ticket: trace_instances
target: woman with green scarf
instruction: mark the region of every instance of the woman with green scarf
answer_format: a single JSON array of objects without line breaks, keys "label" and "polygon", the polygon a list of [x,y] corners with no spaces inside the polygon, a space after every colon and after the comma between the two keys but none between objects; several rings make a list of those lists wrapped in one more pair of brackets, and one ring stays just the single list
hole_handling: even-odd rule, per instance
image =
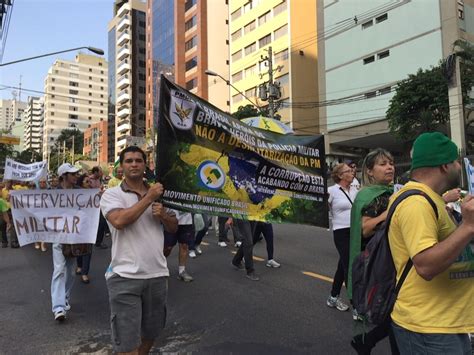
[{"label": "woman with green scarf", "polygon": [[[381,148],[377,148],[369,153],[364,159],[362,166],[362,188],[358,193],[354,201],[351,211],[350,247],[349,266],[348,283],[347,287],[349,299],[352,299],[352,265],[354,260],[364,249],[370,239],[386,219],[388,206],[390,197],[393,193],[393,182],[395,170],[393,158],[390,152]],[[364,335],[358,335],[352,340],[351,344],[359,354],[368,354],[378,341],[385,337],[389,334],[383,329],[376,327]],[[353,309],[353,320],[359,320],[357,310]]]}]

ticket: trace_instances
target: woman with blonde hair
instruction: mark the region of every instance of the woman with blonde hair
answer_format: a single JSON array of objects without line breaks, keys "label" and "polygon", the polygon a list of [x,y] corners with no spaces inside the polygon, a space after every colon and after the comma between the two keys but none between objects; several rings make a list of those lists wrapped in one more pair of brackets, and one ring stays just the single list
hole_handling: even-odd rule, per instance
[{"label": "woman with blonde hair", "polygon": [[[390,197],[393,193],[393,181],[395,173],[393,154],[382,148],[378,148],[366,154],[362,166],[362,188],[358,193],[351,210],[350,244],[348,294],[349,298],[352,299],[352,264],[357,255],[364,249],[368,242],[374,235],[376,230],[381,227],[387,216],[387,211]],[[360,334],[354,337],[351,344],[358,354],[369,354],[378,341],[386,337],[389,333],[389,328],[382,326],[377,326],[365,334]],[[397,353],[396,345],[391,338],[392,353]],[[353,309],[353,320],[359,320],[357,310]]]},{"label": "woman with blonde hair", "polygon": [[329,208],[332,215],[332,224],[334,243],[339,254],[339,259],[337,268],[333,281],[331,293],[326,302],[329,307],[338,309],[340,311],[347,311],[350,307],[342,301],[339,296],[343,282],[347,289],[348,282],[349,251],[350,241],[350,218],[351,208],[358,191],[355,187],[351,185],[354,179],[353,169],[346,164],[342,163],[333,167],[331,175],[336,184],[328,188],[329,195],[328,200]]}]

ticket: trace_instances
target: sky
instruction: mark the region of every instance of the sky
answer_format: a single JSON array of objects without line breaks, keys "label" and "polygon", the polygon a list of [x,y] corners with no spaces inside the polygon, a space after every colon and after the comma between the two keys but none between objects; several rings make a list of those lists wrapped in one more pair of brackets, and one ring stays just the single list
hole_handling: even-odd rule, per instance
[{"label": "sky", "polygon": [[[113,17],[113,0],[15,0],[6,44],[2,63],[77,47],[90,46],[103,49],[107,60],[107,24]],[[9,86],[19,87],[20,77],[22,89],[21,96],[22,101],[26,101],[28,95],[42,95],[29,92],[27,90],[33,90],[44,91],[44,80],[49,69],[56,59],[74,60],[75,55],[79,52],[70,52],[1,67],[0,68],[0,95],[2,99],[11,99],[13,88],[3,88]],[[86,50],[81,50],[84,52],[91,53]]]}]

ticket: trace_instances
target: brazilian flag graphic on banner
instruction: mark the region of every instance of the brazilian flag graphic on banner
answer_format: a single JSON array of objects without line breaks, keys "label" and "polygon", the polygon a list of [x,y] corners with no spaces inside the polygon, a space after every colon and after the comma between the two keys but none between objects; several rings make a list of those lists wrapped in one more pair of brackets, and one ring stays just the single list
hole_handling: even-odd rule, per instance
[{"label": "brazilian flag graphic on banner", "polygon": [[294,223],[328,227],[327,188],[325,176],[324,136],[320,135],[310,136],[283,135],[249,126],[169,81],[162,76],[159,108],[156,176],[166,189],[161,200],[166,206],[185,211],[275,223]]}]

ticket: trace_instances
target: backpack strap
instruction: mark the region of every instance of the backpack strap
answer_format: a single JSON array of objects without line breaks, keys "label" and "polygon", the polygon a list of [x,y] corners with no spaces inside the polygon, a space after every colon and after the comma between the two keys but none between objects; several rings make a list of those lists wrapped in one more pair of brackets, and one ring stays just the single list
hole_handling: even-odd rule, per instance
[{"label": "backpack strap", "polygon": [[[434,210],[437,220],[439,216],[437,207],[434,201],[424,192],[418,189],[411,189],[401,193],[395,200],[389,209],[385,225],[384,234],[388,240],[388,233],[391,220],[395,211],[397,207],[402,201],[411,196],[416,195],[420,195],[426,198],[426,199]],[[405,266],[401,276],[397,284],[394,293],[397,297],[403,283],[408,275],[409,272],[413,265],[413,262],[411,258],[409,258]]]}]

